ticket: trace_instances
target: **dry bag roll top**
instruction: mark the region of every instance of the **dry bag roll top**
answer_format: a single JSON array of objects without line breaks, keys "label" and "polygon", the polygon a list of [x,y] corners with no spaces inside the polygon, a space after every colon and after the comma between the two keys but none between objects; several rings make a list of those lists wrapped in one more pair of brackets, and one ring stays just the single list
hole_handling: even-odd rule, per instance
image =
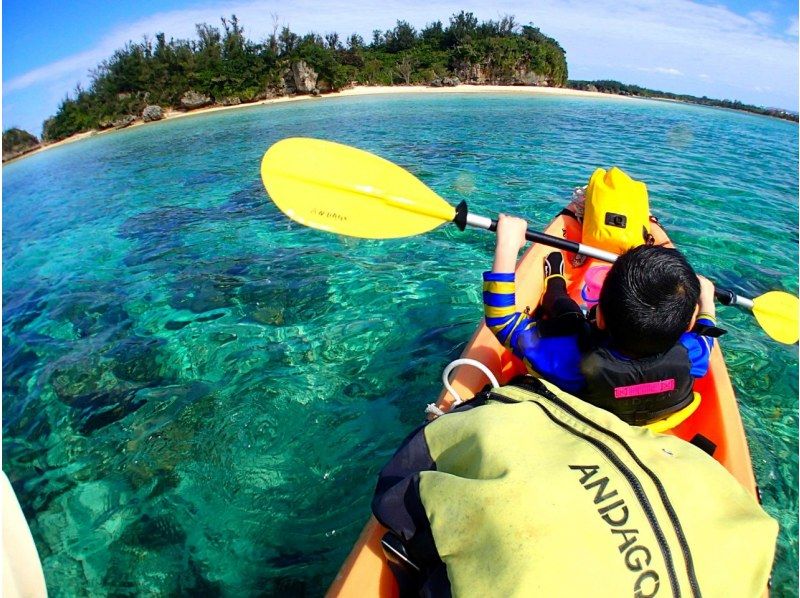
[{"label": "dry bag roll top", "polygon": [[650,237],[649,203],[646,185],[639,181],[634,180],[617,167],[613,167],[607,171],[599,167],[592,175],[585,193],[585,212],[583,222],[582,243],[620,254],[633,247],[644,244]]}]

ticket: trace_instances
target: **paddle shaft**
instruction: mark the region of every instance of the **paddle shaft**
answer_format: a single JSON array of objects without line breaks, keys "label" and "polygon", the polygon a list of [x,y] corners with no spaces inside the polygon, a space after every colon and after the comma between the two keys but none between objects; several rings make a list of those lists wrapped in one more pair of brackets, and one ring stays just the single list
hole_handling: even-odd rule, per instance
[{"label": "paddle shaft", "polygon": [[753,311],[754,304],[753,300],[740,296],[728,289],[720,288],[715,287],[715,297],[719,300],[721,304],[730,306],[733,305],[744,307]]},{"label": "paddle shaft", "polygon": [[[557,237],[536,231],[528,228],[525,235],[527,240],[582,255],[613,263],[618,257],[616,254],[562,238]],[[497,227],[497,220],[468,213],[466,216],[466,225],[491,231],[496,233]]]},{"label": "paddle shaft", "polygon": [[[535,231],[528,228],[525,236],[527,240],[611,263],[615,262],[618,256],[613,253],[566,239]],[[740,296],[728,289],[715,287],[715,296],[722,304],[727,306],[736,305],[753,310],[753,300]],[[497,231],[497,220],[473,214],[466,212],[465,224],[475,228],[479,228],[493,232]]]}]

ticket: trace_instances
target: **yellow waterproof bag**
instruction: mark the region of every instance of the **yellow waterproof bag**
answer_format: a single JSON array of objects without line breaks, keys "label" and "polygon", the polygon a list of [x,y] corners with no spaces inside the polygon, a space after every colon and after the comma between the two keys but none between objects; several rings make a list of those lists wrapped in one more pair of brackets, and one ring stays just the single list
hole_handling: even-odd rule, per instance
[{"label": "yellow waterproof bag", "polygon": [[381,473],[372,506],[377,519],[402,539],[411,559],[427,576],[429,595],[443,595],[434,584],[446,578],[452,596],[520,597],[757,598],[765,592],[772,564],[778,525],[724,467],[700,448],[676,437],[625,424],[619,418],[533,377],[522,377],[505,386],[486,391],[413,433]]},{"label": "yellow waterproof bag", "polygon": [[633,247],[646,243],[650,238],[649,206],[647,189],[644,183],[634,180],[617,167],[613,167],[607,171],[599,167],[591,177],[585,193],[585,209],[583,222],[582,243],[620,254]]}]

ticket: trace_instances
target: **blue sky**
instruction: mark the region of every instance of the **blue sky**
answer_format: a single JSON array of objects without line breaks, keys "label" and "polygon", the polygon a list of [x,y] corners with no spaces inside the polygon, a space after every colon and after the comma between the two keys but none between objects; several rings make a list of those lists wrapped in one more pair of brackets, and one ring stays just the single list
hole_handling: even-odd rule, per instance
[{"label": "blue sky", "polygon": [[532,23],[559,41],[566,51],[571,79],[613,79],[672,92],[738,100],[759,105],[798,110],[798,3],[787,0],[748,1],[744,0],[542,0],[522,2],[499,0],[489,3],[470,0],[386,0],[380,4],[364,0],[236,0],[232,1],[150,0],[111,2],[104,0],[2,0],[3,129],[17,125],[39,135],[43,120],[56,112],[60,100],[78,84],[88,85],[90,70],[124,44],[163,31],[168,38],[194,38],[194,24],[204,22],[219,26],[221,16],[238,15],[248,37],[257,42],[271,33],[274,17],[297,33],[337,31],[344,38],[355,31],[370,40],[373,28],[390,29],[400,18],[419,28],[433,21],[442,20],[463,9],[474,12],[480,20],[495,19],[510,13],[522,24]]}]

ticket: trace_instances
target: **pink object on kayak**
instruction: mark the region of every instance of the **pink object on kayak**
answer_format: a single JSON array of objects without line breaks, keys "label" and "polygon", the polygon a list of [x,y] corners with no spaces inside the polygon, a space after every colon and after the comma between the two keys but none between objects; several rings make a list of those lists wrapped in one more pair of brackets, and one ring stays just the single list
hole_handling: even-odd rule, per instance
[{"label": "pink object on kayak", "polygon": [[584,277],[584,285],[581,291],[581,296],[588,308],[593,308],[599,301],[600,293],[604,280],[611,266],[592,266],[586,273]]}]

